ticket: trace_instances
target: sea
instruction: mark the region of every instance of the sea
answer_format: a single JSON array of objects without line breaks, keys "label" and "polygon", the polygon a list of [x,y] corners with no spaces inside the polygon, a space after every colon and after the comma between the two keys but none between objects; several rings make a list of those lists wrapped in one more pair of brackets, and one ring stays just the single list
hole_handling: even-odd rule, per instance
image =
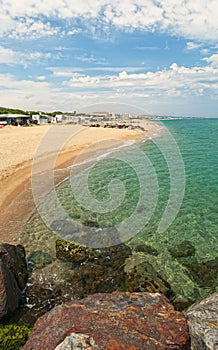
[{"label": "sea", "polygon": [[41,206],[30,218],[22,233],[22,242],[27,248],[28,254],[41,250],[54,254],[55,241],[58,237],[96,248],[124,243],[131,247],[136,260],[145,259],[163,279],[169,283],[173,291],[173,297],[176,302],[195,302],[218,290],[218,124],[218,118],[192,118],[155,121],[161,127],[154,134],[135,142],[129,142],[110,150],[95,153],[89,161],[85,162],[78,158],[77,163],[71,170],[70,176],[60,183],[51,194],[46,197]]}]

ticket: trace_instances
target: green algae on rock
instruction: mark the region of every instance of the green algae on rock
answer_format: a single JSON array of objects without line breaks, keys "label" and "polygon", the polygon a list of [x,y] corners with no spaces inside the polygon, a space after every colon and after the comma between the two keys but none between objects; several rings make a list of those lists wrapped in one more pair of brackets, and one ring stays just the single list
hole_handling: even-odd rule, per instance
[{"label": "green algae on rock", "polygon": [[0,346],[1,350],[19,350],[26,342],[31,333],[32,329],[27,327],[28,326],[21,326],[13,324],[11,324],[4,326],[0,326]]},{"label": "green algae on rock", "polygon": [[41,251],[36,251],[31,253],[30,253],[28,257],[27,258],[28,269],[31,271],[36,269],[40,269],[46,266],[51,263],[54,260],[51,254]]}]

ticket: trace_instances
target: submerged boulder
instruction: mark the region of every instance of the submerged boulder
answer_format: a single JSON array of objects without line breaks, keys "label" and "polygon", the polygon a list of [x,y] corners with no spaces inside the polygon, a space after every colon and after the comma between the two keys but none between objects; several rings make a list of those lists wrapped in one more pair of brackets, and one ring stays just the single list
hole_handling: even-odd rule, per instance
[{"label": "submerged boulder", "polygon": [[183,314],[174,310],[173,306],[169,302],[164,295],[156,293],[123,293],[122,292],[109,294],[95,294],[81,300],[77,300],[57,307],[41,317],[36,322],[32,333],[26,344],[24,345],[23,350],[33,350],[44,349],[51,350],[57,348],[57,350],[62,349],[115,349],[126,350],[130,349],[134,350],[141,349],[159,350],[176,349],[188,349],[189,343],[189,338],[186,320]]},{"label": "submerged boulder", "polygon": [[132,250],[127,245],[123,244],[105,248],[100,248],[96,249],[80,245],[74,242],[70,242],[62,240],[58,240],[56,243],[56,252],[57,258],[71,262],[74,270],[73,285],[74,283],[74,295],[78,298],[82,298],[90,294],[99,293],[110,293],[114,291],[145,292],[161,292],[168,296],[172,295],[170,286],[155,270],[151,264],[146,260],[143,254],[139,253],[132,253]]},{"label": "submerged boulder", "polygon": [[126,261],[124,269],[126,273],[126,289],[130,292],[136,291],[137,292],[159,292],[164,294],[169,297],[172,295],[171,287],[168,282],[163,279],[155,270],[153,267],[145,257],[144,254],[138,253],[133,253]]},{"label": "submerged boulder", "polygon": [[23,300],[22,296],[22,292],[25,287],[27,280],[28,275],[24,248],[20,245],[15,246],[8,244],[1,244],[0,247],[0,319],[4,317],[13,313],[13,312],[19,305]]},{"label": "submerged boulder", "polygon": [[187,240],[184,241],[174,246],[169,248],[169,251],[172,256],[176,258],[184,257],[188,257],[191,256],[195,254],[195,248],[191,242]]},{"label": "submerged boulder", "polygon": [[96,249],[80,245],[74,242],[70,242],[62,240],[58,240],[56,243],[56,254],[57,258],[71,263],[74,274],[72,282],[74,286],[74,295],[78,298],[82,298],[90,294],[102,292],[110,293],[117,290],[124,291],[125,289],[126,275],[124,268],[125,261],[131,254],[131,250],[127,245],[123,244],[105,248],[100,248]]},{"label": "submerged boulder", "polygon": [[54,259],[53,258],[49,253],[41,251],[38,250],[30,253],[27,259],[28,268],[31,272],[32,271],[36,269],[40,269],[52,263]]},{"label": "submerged boulder", "polygon": [[193,305],[187,313],[188,322],[190,335],[191,339],[191,346],[192,350],[214,350],[218,349],[218,291],[209,296],[205,299]]}]

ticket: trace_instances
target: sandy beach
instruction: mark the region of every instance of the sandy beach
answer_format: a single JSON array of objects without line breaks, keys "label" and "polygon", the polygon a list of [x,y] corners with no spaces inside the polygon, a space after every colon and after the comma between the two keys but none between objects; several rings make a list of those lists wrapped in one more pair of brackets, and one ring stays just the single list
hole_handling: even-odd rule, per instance
[{"label": "sandy beach", "polygon": [[[0,242],[16,244],[19,243],[19,233],[32,212],[35,206],[31,190],[31,177],[32,163],[38,147],[43,137],[48,133],[52,126],[48,125],[43,126],[23,127],[12,127],[10,126],[0,129],[0,194]],[[55,164],[55,169],[64,169],[73,164],[75,157],[83,151],[95,147],[101,147],[108,148],[120,145],[123,141],[138,139],[153,133],[157,128],[157,124],[144,121],[140,125],[144,127],[145,131],[138,130],[97,128],[82,127],[64,146],[59,152]],[[47,163],[51,155],[48,147],[41,162],[42,169],[45,169]],[[63,174],[54,179],[56,183],[60,182],[66,174],[62,173]],[[59,126],[61,135],[62,126]]]}]

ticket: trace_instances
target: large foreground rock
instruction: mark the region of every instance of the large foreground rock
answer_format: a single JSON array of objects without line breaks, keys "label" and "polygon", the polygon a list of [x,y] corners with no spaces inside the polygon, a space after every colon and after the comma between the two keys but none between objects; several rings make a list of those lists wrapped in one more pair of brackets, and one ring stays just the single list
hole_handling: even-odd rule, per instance
[{"label": "large foreground rock", "polygon": [[44,349],[48,350],[59,349],[100,349],[105,350],[109,349],[132,350],[141,349],[154,350],[181,349],[188,349],[189,338],[186,320],[183,314],[175,310],[166,297],[158,293],[132,293],[119,292],[110,294],[101,293],[92,295],[84,299],[75,301],[56,307],[46,314],[39,318],[35,324],[33,331],[23,350],[33,350]]},{"label": "large foreground rock", "polygon": [[25,256],[25,252],[24,247],[20,245],[15,246],[8,244],[2,244],[0,247],[0,319],[8,315],[12,314],[14,310],[18,307],[22,300],[22,292],[25,287],[27,279],[27,268]]},{"label": "large foreground rock", "polygon": [[191,338],[191,344],[192,350],[218,350],[218,293],[214,293],[205,299],[200,302],[193,305],[188,313],[187,312],[188,320],[189,330]]}]

